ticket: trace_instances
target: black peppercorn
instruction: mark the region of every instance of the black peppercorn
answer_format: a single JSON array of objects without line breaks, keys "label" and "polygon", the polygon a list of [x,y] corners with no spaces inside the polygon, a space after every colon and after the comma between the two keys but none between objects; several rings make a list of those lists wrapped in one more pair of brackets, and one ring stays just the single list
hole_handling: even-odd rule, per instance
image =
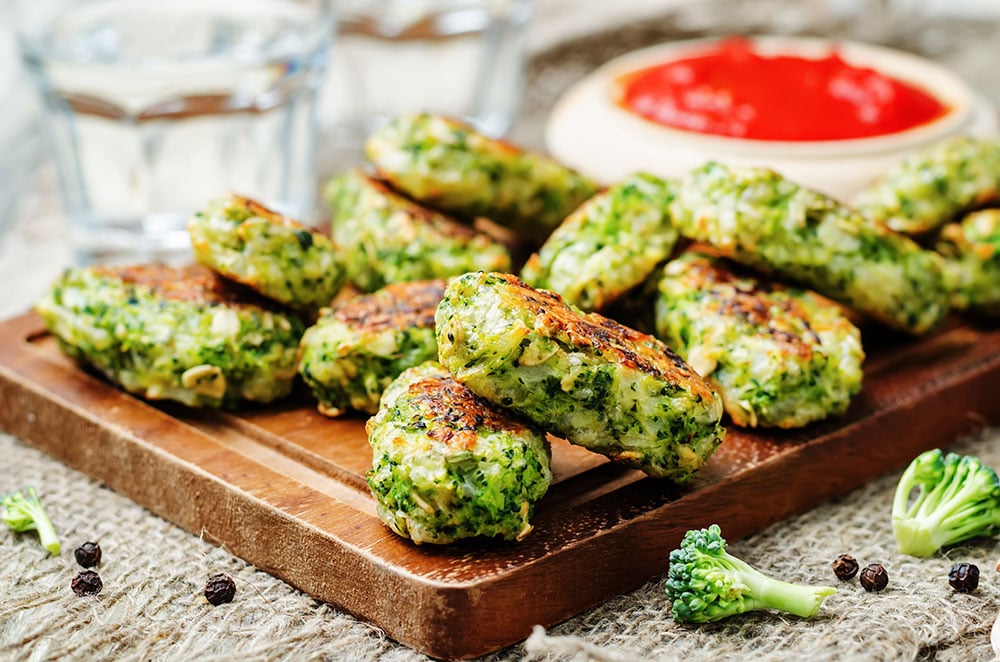
[{"label": "black peppercorn", "polygon": [[980,573],[977,565],[966,563],[960,563],[953,566],[950,571],[948,577],[950,585],[957,591],[967,593],[975,591],[978,586]]},{"label": "black peppercorn", "polygon": [[90,568],[100,564],[102,553],[99,543],[87,541],[74,550],[74,555],[76,560],[79,565],[85,568]]},{"label": "black peppercorn", "polygon": [[223,572],[210,576],[204,588],[204,594],[209,603],[215,606],[225,603],[229,603],[234,599],[236,586],[232,578]]},{"label": "black peppercorn", "polygon": [[71,581],[71,587],[74,593],[79,596],[92,595],[96,595],[102,591],[103,583],[97,572],[90,570],[83,570]]},{"label": "black peppercorn", "polygon": [[866,591],[881,591],[887,587],[889,579],[888,574],[881,564],[874,563],[865,567],[861,572],[859,580]]},{"label": "black peppercorn", "polygon": [[857,573],[859,569],[859,565],[857,561],[853,556],[846,554],[842,554],[833,561],[833,570],[838,579],[845,581],[854,577]]}]

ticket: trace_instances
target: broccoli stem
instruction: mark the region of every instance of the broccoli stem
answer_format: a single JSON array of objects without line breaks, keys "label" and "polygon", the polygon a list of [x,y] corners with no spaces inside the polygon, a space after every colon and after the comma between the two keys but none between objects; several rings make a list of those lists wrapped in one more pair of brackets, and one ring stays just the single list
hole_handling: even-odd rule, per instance
[{"label": "broccoli stem", "polygon": [[821,586],[808,586],[791,583],[769,577],[736,557],[727,554],[733,564],[740,572],[742,580],[749,590],[749,597],[754,603],[754,608],[769,608],[778,609],[805,618],[816,615],[825,599],[837,591],[833,587]]},{"label": "broccoli stem", "polygon": [[43,510],[35,518],[37,531],[41,544],[51,555],[56,556],[60,554],[61,550],[61,542],[52,523]]},{"label": "broccoli stem", "polygon": [[919,518],[903,519],[894,522],[895,535],[901,553],[917,557],[930,557],[941,547],[959,542],[981,534],[984,527],[990,525],[990,520],[980,514],[968,515],[948,511]]},{"label": "broccoli stem", "polygon": [[923,521],[909,519],[894,523],[895,533],[900,553],[922,558],[932,556],[942,545],[936,540],[932,533],[933,529],[928,527]]}]

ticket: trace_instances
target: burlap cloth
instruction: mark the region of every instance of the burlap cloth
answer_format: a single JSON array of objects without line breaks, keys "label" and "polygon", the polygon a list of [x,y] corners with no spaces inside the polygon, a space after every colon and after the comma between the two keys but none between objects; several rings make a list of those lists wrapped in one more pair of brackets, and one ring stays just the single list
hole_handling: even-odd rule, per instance
[{"label": "burlap cloth", "polygon": [[[351,618],[159,518],[8,435],[0,434],[0,492],[35,484],[65,544],[62,556],[50,558],[32,536],[0,531],[0,659],[104,658],[139,659],[424,659],[373,627]],[[489,659],[597,660],[746,658],[753,659],[982,659],[992,657],[988,633],[1000,606],[1000,579],[993,569],[1000,552],[997,539],[979,540],[920,561],[896,553],[889,517],[892,490],[899,474],[892,474],[831,502],[733,545],[731,551],[770,573],[795,581],[835,584],[840,588],[815,619],[803,620],[768,613],[743,616],[703,628],[674,625],[660,579],[548,630],[538,629],[527,641]],[[514,132],[514,139],[538,146],[545,112],[572,80],[618,52],[672,38],[722,32],[819,32],[889,42],[936,56],[957,67],[995,98],[988,70],[994,58],[974,55],[977,47],[995,42],[996,25],[979,21],[908,19],[885,22],[883,17],[838,15],[816,2],[768,2],[733,4],[705,2],[687,5],[666,17],[605,32],[544,51],[533,60],[524,116]],[[24,311],[70,258],[62,219],[52,201],[51,173],[44,171],[35,180],[41,195],[25,197],[13,232],[0,245],[0,318]],[[100,540],[106,558],[99,569],[106,588],[97,598],[78,599],[68,587],[77,570],[71,549],[86,540]],[[855,580],[842,584],[833,577],[829,563],[841,552],[851,552],[863,564],[879,561],[888,569],[891,584],[883,594],[866,593]],[[218,570],[230,573],[237,581],[236,601],[212,609],[200,594],[206,578]],[[983,573],[980,588],[972,595],[956,594],[947,583],[948,569],[959,560],[978,564]],[[1000,468],[1000,429],[994,428],[955,446]]]}]

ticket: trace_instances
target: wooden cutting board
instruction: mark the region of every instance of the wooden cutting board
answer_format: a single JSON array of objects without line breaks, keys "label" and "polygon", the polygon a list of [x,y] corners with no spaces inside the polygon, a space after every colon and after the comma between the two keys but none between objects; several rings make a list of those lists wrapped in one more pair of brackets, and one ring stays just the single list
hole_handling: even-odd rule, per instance
[{"label": "wooden cutting board", "polygon": [[718,523],[733,541],[906,464],[917,452],[945,444],[980,427],[1000,421],[1000,330],[955,324],[933,337],[918,340],[866,331],[867,360],[864,389],[843,419],[788,432],[730,430],[725,442],[692,484],[682,489],[607,462],[604,458],[553,439],[554,484],[536,509],[534,532],[521,543],[467,542],[444,547],[417,546],[394,535],[378,521],[363,478],[371,459],[361,417],[332,421],[317,414],[306,394],[283,403],[235,413],[199,412],[172,405],[152,405],[125,394],[64,358],[36,315],[30,314],[0,324],[0,427],[126,495],[156,513],[319,598],[380,626],[394,639],[435,657],[467,659],[526,638],[534,624],[551,625],[666,572],[669,553],[687,529]]}]

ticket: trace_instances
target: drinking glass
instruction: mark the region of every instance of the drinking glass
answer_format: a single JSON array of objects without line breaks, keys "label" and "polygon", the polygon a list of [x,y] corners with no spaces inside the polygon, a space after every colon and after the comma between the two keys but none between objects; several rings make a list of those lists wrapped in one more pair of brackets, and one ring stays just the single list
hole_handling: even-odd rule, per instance
[{"label": "drinking glass", "polygon": [[358,147],[364,135],[397,114],[423,112],[441,113],[469,122],[488,135],[499,136],[507,131],[519,108],[524,85],[526,28],[532,9],[531,0],[335,0],[339,31],[336,60],[332,66],[328,90],[324,95],[324,118],[335,148],[349,150],[352,144]]},{"label": "drinking glass", "polygon": [[78,262],[137,260],[190,254],[185,220],[211,199],[231,191],[250,196],[293,216],[311,217],[316,191],[317,93],[324,76],[335,25],[329,0],[100,0],[65,2],[26,0],[17,7],[21,56],[42,94],[45,131],[50,138],[66,212],[70,218]]}]

